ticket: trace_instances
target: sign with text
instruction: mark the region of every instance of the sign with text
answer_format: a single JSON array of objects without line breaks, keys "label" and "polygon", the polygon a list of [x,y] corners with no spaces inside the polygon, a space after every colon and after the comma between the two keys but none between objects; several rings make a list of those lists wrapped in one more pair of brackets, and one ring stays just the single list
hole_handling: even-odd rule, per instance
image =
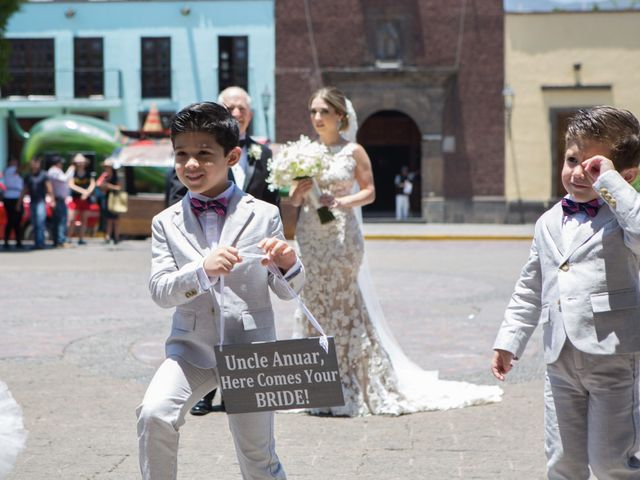
[{"label": "sign with text", "polygon": [[317,338],[296,339],[261,343],[224,345],[221,352],[219,345],[215,347],[215,352],[222,393],[227,413],[242,413],[275,410],[303,408],[313,408],[345,405],[344,401],[333,337],[328,337],[329,343],[328,354],[323,350]]}]

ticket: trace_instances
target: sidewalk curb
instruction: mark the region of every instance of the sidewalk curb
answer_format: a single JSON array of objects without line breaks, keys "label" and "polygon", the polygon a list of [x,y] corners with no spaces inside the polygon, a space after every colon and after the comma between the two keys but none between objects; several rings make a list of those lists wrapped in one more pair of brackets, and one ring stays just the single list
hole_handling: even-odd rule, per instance
[{"label": "sidewalk curb", "polygon": [[419,235],[413,234],[401,235],[403,234],[365,234],[364,237],[367,240],[414,240],[451,241],[484,241],[489,240],[504,241],[525,240],[529,241],[533,239],[533,235],[455,235],[423,234]]}]

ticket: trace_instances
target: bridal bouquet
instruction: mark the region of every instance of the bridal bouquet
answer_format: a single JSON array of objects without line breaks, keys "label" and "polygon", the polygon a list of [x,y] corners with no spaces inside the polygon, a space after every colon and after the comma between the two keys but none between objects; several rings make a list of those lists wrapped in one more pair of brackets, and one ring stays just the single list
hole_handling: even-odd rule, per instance
[{"label": "bridal bouquet", "polygon": [[327,207],[320,204],[319,199],[322,194],[314,177],[321,174],[325,166],[326,148],[317,142],[313,142],[303,134],[298,141],[287,142],[273,158],[269,160],[268,165],[269,174],[267,180],[270,190],[274,191],[281,188],[290,187],[294,180],[312,178],[313,186],[309,196],[310,202],[316,209],[322,224],[332,221],[335,217]]}]

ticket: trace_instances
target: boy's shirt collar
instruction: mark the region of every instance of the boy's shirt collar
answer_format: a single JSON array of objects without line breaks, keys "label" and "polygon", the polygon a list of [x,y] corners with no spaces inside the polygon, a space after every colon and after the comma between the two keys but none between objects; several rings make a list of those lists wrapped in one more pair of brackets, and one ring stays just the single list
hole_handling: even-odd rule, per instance
[{"label": "boy's shirt collar", "polygon": [[[570,194],[568,194],[563,197],[574,202],[581,203],[579,202]],[[604,200],[600,197],[599,196],[595,199],[597,199],[600,206],[601,206],[604,204]]]},{"label": "boy's shirt collar", "polygon": [[189,198],[194,198],[205,202],[211,200],[219,200],[222,198],[228,200],[232,197],[235,190],[235,184],[231,182],[228,182],[228,188],[220,194],[213,198],[200,194],[189,191]]}]

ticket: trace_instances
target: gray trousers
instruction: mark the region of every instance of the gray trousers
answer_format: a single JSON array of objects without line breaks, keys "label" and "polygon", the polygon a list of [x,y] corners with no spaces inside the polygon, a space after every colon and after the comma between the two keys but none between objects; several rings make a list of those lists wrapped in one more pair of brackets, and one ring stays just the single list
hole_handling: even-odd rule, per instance
[{"label": "gray trousers", "polygon": [[[177,476],[177,461],[179,434],[179,428],[185,423],[185,415],[202,396],[218,386],[218,378],[216,370],[198,368],[178,358],[168,358],[162,363],[150,383],[141,404],[137,409],[137,428],[139,444],[139,460],[143,480],[175,480]],[[243,414],[228,414],[228,421],[241,471],[243,480],[286,480],[286,475],[275,451],[274,426],[274,412],[260,412]]]},{"label": "gray trousers", "polygon": [[545,383],[545,446],[547,458],[548,478],[552,480],[585,480],[590,477],[589,466],[598,480],[613,480],[640,479],[640,461],[638,455],[640,449],[639,368],[640,354],[593,355],[580,352],[567,340],[557,361],[548,365]]}]

